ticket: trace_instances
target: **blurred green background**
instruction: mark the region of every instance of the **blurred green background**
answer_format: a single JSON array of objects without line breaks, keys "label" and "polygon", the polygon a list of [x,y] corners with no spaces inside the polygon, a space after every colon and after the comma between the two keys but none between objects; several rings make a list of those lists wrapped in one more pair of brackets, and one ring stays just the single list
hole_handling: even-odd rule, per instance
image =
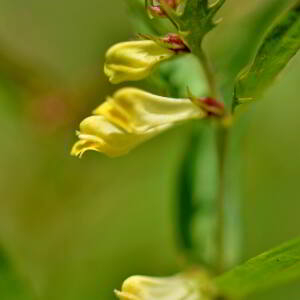
[{"label": "blurred green background", "polygon": [[[190,129],[189,124],[172,130],[148,142],[124,157],[111,159],[96,153],[89,153],[81,160],[70,157],[69,152],[80,120],[117,87],[110,86],[102,71],[105,51],[113,43],[134,38],[134,29],[130,24],[132,20],[123,1],[35,0],[2,0],[0,4],[0,123],[1,127],[0,170],[0,300],[19,299],[114,299],[113,289],[120,287],[122,281],[131,274],[168,275],[181,269],[181,256],[177,248],[174,225],[175,187],[180,164]],[[300,55],[293,59],[261,102],[251,106],[238,120],[232,134],[232,140],[240,143],[241,156],[233,154],[232,162],[238,172],[231,174],[229,191],[236,191],[235,184],[243,187],[239,195],[245,217],[243,232],[244,247],[243,261],[299,234],[300,222],[299,180],[300,176],[300,103],[299,95]],[[234,76],[250,59],[264,30],[278,10],[294,1],[270,0],[260,1],[228,0],[221,12],[225,20],[206,40],[205,45],[213,64],[222,89],[226,95],[230,95]],[[300,288],[298,282],[286,287],[267,292],[250,299],[300,299]],[[19,296],[23,287],[28,291],[28,298]]]}]

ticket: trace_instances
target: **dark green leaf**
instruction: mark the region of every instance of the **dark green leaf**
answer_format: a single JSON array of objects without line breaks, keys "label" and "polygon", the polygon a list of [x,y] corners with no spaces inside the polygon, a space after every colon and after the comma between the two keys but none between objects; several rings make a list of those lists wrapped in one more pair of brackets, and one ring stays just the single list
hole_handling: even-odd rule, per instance
[{"label": "dark green leaf", "polygon": [[252,64],[245,69],[239,76],[236,82],[235,89],[235,98],[236,104],[253,101],[262,94],[265,89],[272,83],[281,70],[285,67],[292,57],[296,54],[300,47],[300,4],[298,0],[297,4],[290,9],[271,27],[262,43]]},{"label": "dark green leaf", "polygon": [[293,280],[300,278],[300,239],[295,239],[297,240],[290,241],[279,247],[262,254],[256,257],[226,273],[216,278],[216,284],[221,293],[231,298],[240,298],[245,297],[253,293],[286,283]]}]

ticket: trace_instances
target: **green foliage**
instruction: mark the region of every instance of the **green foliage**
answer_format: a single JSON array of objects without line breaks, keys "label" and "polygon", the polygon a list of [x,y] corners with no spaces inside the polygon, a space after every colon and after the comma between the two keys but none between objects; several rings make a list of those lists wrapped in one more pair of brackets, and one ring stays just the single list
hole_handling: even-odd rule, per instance
[{"label": "green foliage", "polygon": [[185,55],[175,59],[162,64],[159,68],[151,77],[149,81],[156,90],[155,92],[173,97],[184,98],[187,94],[187,88],[195,95],[209,95],[209,90],[207,86],[204,72],[202,67],[198,60],[192,55]]},{"label": "green foliage", "polygon": [[206,33],[213,29],[216,25],[213,19],[215,15],[220,8],[224,4],[225,0],[220,0],[216,1],[213,5],[209,5],[208,0],[194,0],[196,1],[185,0],[181,5],[177,11],[175,11],[168,6],[164,1],[161,1],[163,7],[171,21],[172,21],[178,30],[181,35],[187,42],[192,49],[195,50],[200,47],[201,42]]},{"label": "green foliage", "polygon": [[273,82],[276,77],[300,48],[300,4],[299,2],[284,14],[285,15],[271,27],[262,43],[252,64],[245,69],[240,75],[237,80],[235,88],[235,98],[236,104],[250,102],[258,98],[269,85]]},{"label": "green foliage", "polygon": [[216,278],[215,282],[222,294],[229,296],[229,298],[242,298],[259,291],[273,287],[300,278],[300,239],[295,239],[297,240],[290,241],[279,247],[264,253],[250,260],[244,264],[235,268],[232,270]]},{"label": "green foliage", "polygon": [[[157,174],[157,169],[163,165],[164,172],[175,173],[174,161],[171,159],[173,150],[181,147],[184,136],[179,135],[178,143],[170,144],[170,140],[162,139],[148,153],[140,155],[140,161],[136,162],[137,167],[132,163],[133,155],[129,159],[130,163],[126,166],[124,161],[102,163],[101,175],[102,186],[109,187],[107,194],[99,191],[99,165],[93,161],[88,167],[71,169],[65,168],[65,176],[59,176],[56,167],[58,159],[52,153],[53,161],[45,157],[46,165],[37,170],[35,176],[17,177],[23,174],[24,167],[20,166],[16,169],[11,162],[19,160],[12,156],[3,156],[12,174],[9,178],[13,178],[13,186],[8,185],[8,190],[14,190],[14,184],[17,183],[20,199],[25,199],[22,214],[28,214],[29,202],[33,199],[30,189],[32,184],[36,199],[31,209],[38,214],[42,221],[32,222],[33,241],[38,241],[37,246],[26,237],[24,244],[30,243],[40,250],[42,236],[36,236],[35,230],[37,226],[45,238],[45,259],[49,264],[40,264],[38,258],[33,258],[43,271],[36,271],[35,280],[53,266],[53,276],[46,277],[50,283],[47,291],[43,290],[42,298],[47,298],[47,292],[51,295],[51,289],[55,296],[66,300],[67,295],[59,295],[62,290],[73,299],[82,297],[78,293],[82,280],[89,282],[85,291],[91,290],[90,285],[96,287],[106,285],[110,275],[106,270],[111,270],[110,258],[120,255],[110,276],[123,277],[129,272],[136,271],[139,262],[145,272],[169,272],[166,266],[171,253],[162,254],[171,241],[165,242],[167,233],[159,229],[167,227],[166,217],[170,212],[161,215],[161,187],[173,181],[168,177],[161,183],[162,174]],[[179,183],[178,231],[182,247],[193,260],[213,266],[218,249],[215,239],[217,223],[216,216],[217,211],[216,198],[219,181],[217,169],[218,165],[216,153],[215,133],[209,123],[199,129],[196,124],[182,166]],[[299,278],[299,239],[251,260],[245,264],[217,278],[217,285],[226,295],[240,297]],[[257,98],[289,61],[299,47],[299,9],[293,9],[285,15],[280,24],[276,23],[270,30],[246,76],[238,81],[236,90],[238,99],[241,104],[250,93],[253,99]],[[186,97],[186,87],[190,88],[195,95],[209,94],[199,59],[191,55],[163,64],[150,80],[156,80],[154,88],[160,90],[162,94],[169,94],[175,97]],[[208,1],[196,1],[190,0],[180,7],[175,13],[165,7],[173,23],[198,57],[202,60],[203,56],[200,46],[204,36],[215,26],[214,15],[225,1],[215,2],[214,6],[209,6]],[[4,256],[0,261],[0,291],[1,299],[27,300],[31,299],[24,283],[8,259]],[[158,19],[151,20],[147,17],[143,4],[139,1],[129,0],[134,16],[134,20],[138,25],[139,30],[160,35],[175,30],[166,20]],[[43,221],[53,230],[52,222],[40,215],[40,205],[44,206],[44,194],[48,195],[45,215],[50,216],[58,228],[59,236],[62,235],[62,243],[56,246],[51,254],[48,241],[53,242],[47,231],[37,224]],[[33,154],[31,160],[28,154],[30,147],[25,143],[27,139],[33,144],[29,134],[17,133],[22,139],[13,140],[6,130],[4,148],[11,139],[11,149],[22,143],[22,154],[28,162],[26,169],[32,171],[32,165],[38,164],[38,157]],[[70,248],[63,248],[65,244],[64,233],[65,223],[71,224],[69,228],[75,228],[72,235],[77,237],[70,242]],[[116,219],[116,210],[124,210],[133,206],[132,219],[119,217],[115,223],[110,221]],[[61,207],[62,200],[68,200],[61,223],[54,218],[62,212],[57,213],[53,206]],[[65,253],[71,253],[70,260],[71,269],[61,275],[58,266],[65,269]],[[148,244],[157,233],[162,234],[156,244],[162,248],[155,252]],[[152,210],[148,217],[149,227],[136,226],[137,222],[145,222],[143,212]],[[73,221],[70,212],[75,198],[78,200],[78,211]],[[92,260],[93,268],[86,262],[93,259],[92,254],[100,256],[104,260],[97,265]],[[110,216],[107,207],[98,206],[100,196],[112,207]],[[141,173],[147,169],[145,184],[142,188],[138,187]],[[117,175],[120,169],[132,170],[129,176]],[[102,210],[107,217],[107,227],[98,215]],[[156,261],[163,262],[163,266],[157,267],[152,262],[146,267],[145,261]],[[155,158],[151,158],[147,164],[147,159],[155,150],[160,163],[155,162]],[[21,211],[19,203],[13,201],[4,205],[15,207]],[[134,267],[130,270],[130,259],[126,258],[135,254]],[[74,175],[68,179],[68,174],[80,174],[76,180],[81,184],[74,184]],[[139,198],[134,205],[119,199],[134,199]],[[84,189],[90,191],[86,197],[90,200],[82,202]],[[126,186],[125,191],[117,192],[115,186]],[[49,164],[54,169],[53,180],[49,174]],[[19,188],[21,180],[26,188],[25,193]],[[51,285],[51,281],[57,281],[57,292]],[[112,247],[111,236],[117,236],[116,242]],[[89,220],[88,224],[82,224],[83,215]],[[90,253],[86,253],[85,243],[92,249]],[[233,211],[228,207],[228,214],[233,219]],[[62,256],[57,255],[57,249],[63,249]],[[58,193],[59,188],[64,189],[60,199]],[[97,227],[94,235],[87,231]],[[29,75],[24,72],[26,85]],[[115,275],[123,268],[123,275]],[[100,293],[95,293],[92,298],[98,298]],[[53,144],[59,144],[58,140],[53,138]],[[162,223],[153,224],[153,218]],[[85,202],[91,207],[80,206]],[[65,234],[69,236],[70,232],[67,227]],[[71,278],[77,273],[77,281]],[[149,231],[153,231],[153,237],[149,236]],[[64,155],[59,161],[65,161],[65,154]],[[242,153],[240,142],[238,152]],[[233,220],[233,226],[240,226]],[[24,255],[22,259],[27,260],[28,256]],[[103,233],[99,229],[106,227]],[[55,254],[58,261],[55,266]],[[101,270],[101,274],[92,269]],[[55,187],[55,180],[60,182]],[[130,182],[135,183],[130,189]],[[24,78],[17,79],[22,83]],[[165,148],[160,151],[154,149],[161,148]],[[66,181],[70,188],[66,189]],[[146,250],[152,254],[147,256]],[[65,145],[65,139],[60,145]],[[169,198],[164,193],[163,198]],[[91,204],[92,196],[95,202]],[[140,256],[140,262],[135,258]],[[258,79],[257,74],[263,75]],[[232,172],[231,165],[228,172]],[[228,197],[232,197],[231,190]],[[115,192],[115,199],[111,198]],[[60,148],[57,153],[63,152]],[[5,178],[4,183],[10,180]],[[93,169],[87,168],[93,165]],[[32,182],[28,181],[33,177]],[[74,165],[73,160],[70,165]],[[136,236],[132,235],[136,231]],[[142,244],[146,245],[143,249]]]},{"label": "green foliage", "polygon": [[218,213],[216,200],[217,192],[218,173],[216,171],[218,165],[215,141],[215,132],[211,130],[210,126],[201,126],[199,129],[196,125],[194,132],[191,136],[180,171],[180,175],[178,185],[178,191],[177,195],[179,203],[178,212],[178,235],[181,248],[188,255],[191,260],[208,266],[214,268],[216,264],[216,253],[218,252],[216,240],[217,232],[217,228],[216,217]]},{"label": "green foliage", "polygon": [[29,292],[29,288],[26,285],[24,279],[17,275],[16,271],[13,267],[2,249],[0,247],[0,293],[1,299],[6,300],[30,300],[34,299],[33,295]]}]

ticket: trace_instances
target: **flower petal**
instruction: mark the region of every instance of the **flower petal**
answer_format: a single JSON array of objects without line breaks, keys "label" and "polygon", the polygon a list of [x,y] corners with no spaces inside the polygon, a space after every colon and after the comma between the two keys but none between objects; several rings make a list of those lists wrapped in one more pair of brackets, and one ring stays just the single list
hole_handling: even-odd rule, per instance
[{"label": "flower petal", "polygon": [[165,125],[159,126],[142,134],[129,133],[112,123],[103,116],[92,116],[83,120],[80,125],[80,132],[78,134],[79,141],[74,144],[70,155],[81,157],[86,151],[91,150],[103,153],[111,157],[121,156],[128,153],[133,148],[139,144],[149,139],[159,133],[167,129],[171,125]]},{"label": "flower petal", "polygon": [[124,155],[139,144],[149,139],[174,125],[176,123],[190,119],[207,117],[207,113],[188,99],[176,99],[157,96],[135,88],[123,88],[110,97],[94,111],[94,116],[89,117],[82,121],[80,125],[79,140],[73,147],[71,154],[77,156],[82,156],[85,151],[92,150],[105,153],[110,157]]},{"label": "flower petal", "polygon": [[189,119],[199,118],[203,118],[208,114],[188,99],[177,99],[158,96],[151,94],[135,88],[123,88],[110,97],[94,111],[94,114],[105,116],[108,120],[122,128],[128,132],[140,134],[145,132],[160,125],[178,122]]},{"label": "flower petal", "polygon": [[106,60],[104,68],[104,73],[108,76],[111,83],[119,83],[125,81],[132,81],[144,79],[148,76],[156,64],[172,57],[176,53],[160,46],[156,42],[149,40],[143,40],[141,41],[136,41],[119,43],[111,47],[106,54]]},{"label": "flower petal", "polygon": [[114,291],[120,300],[203,300],[214,299],[217,294],[209,276],[205,271],[198,270],[196,271],[182,273],[169,277],[152,277],[135,275],[130,277],[123,282],[121,291]]}]

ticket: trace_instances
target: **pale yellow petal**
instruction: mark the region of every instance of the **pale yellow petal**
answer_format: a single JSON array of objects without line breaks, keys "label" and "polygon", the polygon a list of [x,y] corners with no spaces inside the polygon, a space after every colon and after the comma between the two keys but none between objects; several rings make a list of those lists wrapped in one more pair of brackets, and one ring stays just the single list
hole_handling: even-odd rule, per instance
[{"label": "pale yellow petal", "polygon": [[115,83],[119,83],[125,81],[131,81],[140,80],[146,78],[158,63],[170,58],[176,53],[160,46],[155,42],[150,40],[137,41],[125,42],[114,45],[107,51],[104,69],[105,74],[109,77],[110,82]]},{"label": "pale yellow petal", "polygon": [[182,121],[197,118],[203,118],[207,116],[207,113],[188,99],[176,99],[157,96],[135,88],[125,88],[120,90],[110,97],[94,111],[95,115],[87,118],[80,123],[80,130],[78,134],[79,140],[74,146],[72,150],[72,155],[81,156],[85,151],[92,150],[104,153],[109,156],[118,156],[126,154],[132,149],[141,143]]},{"label": "pale yellow petal", "polygon": [[114,291],[120,300],[209,300],[215,299],[216,292],[207,273],[200,270],[179,274],[174,276],[161,278],[157,277],[151,277],[135,275],[130,277],[123,282],[121,291]]},{"label": "pale yellow petal", "polygon": [[123,88],[110,97],[94,111],[95,114],[104,116],[113,123],[127,131],[132,133],[141,134],[153,128],[166,124],[171,124],[189,119],[200,118],[204,118],[207,114],[206,112],[197,106],[188,99],[176,99],[163,97],[154,95],[135,88]]},{"label": "pale yellow petal", "polygon": [[142,134],[137,134],[129,133],[112,123],[103,116],[92,116],[83,120],[80,125],[80,131],[78,134],[79,141],[75,143],[70,154],[81,157],[85,151],[92,150],[101,152],[111,157],[121,156],[129,152],[134,147],[168,128],[170,125],[159,126]]}]

